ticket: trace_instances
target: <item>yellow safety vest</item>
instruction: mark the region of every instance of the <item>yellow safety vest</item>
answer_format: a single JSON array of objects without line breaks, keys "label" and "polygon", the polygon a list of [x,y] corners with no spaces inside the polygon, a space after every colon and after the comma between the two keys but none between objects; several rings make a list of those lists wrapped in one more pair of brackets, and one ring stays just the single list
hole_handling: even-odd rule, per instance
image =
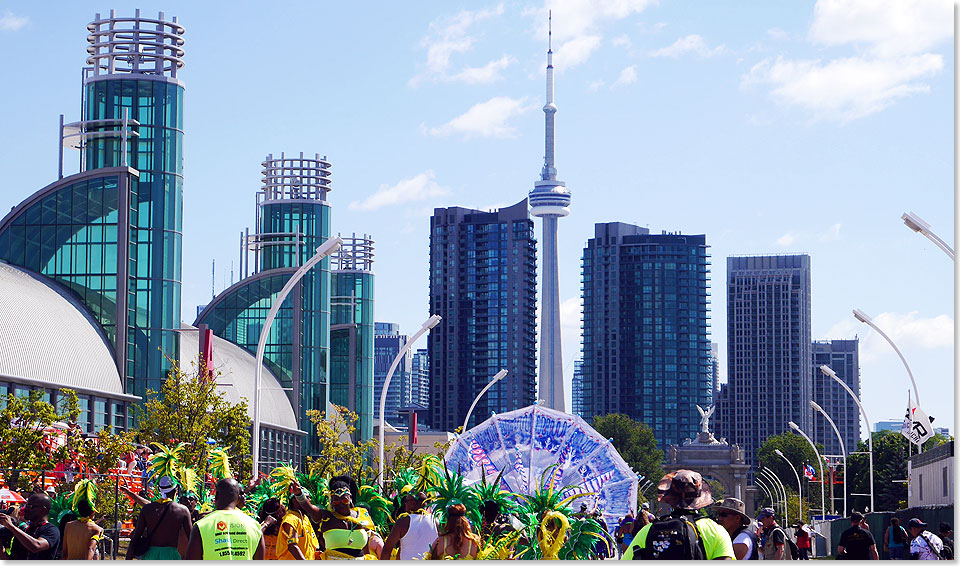
[{"label": "yellow safety vest", "polygon": [[196,523],[203,545],[203,560],[252,560],[260,541],[262,535],[259,523],[238,509],[215,511]]}]

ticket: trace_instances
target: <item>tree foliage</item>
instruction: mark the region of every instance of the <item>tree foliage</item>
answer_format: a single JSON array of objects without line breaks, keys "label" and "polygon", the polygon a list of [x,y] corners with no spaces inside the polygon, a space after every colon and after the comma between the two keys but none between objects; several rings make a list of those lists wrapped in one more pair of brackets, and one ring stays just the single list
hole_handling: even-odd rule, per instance
[{"label": "tree foliage", "polygon": [[[873,433],[874,493],[874,504],[877,511],[893,511],[905,507],[907,499],[907,462],[910,452],[910,441],[897,431],[882,431]],[[862,493],[866,494],[870,493],[869,474],[869,443],[861,439],[856,446],[859,453],[848,456],[849,478],[848,493]],[[869,507],[869,496],[848,496],[848,504],[852,509],[863,510]],[[931,449],[951,439],[937,433],[923,445],[924,451]],[[917,447],[913,446],[912,453],[917,455]]]},{"label": "tree foliage", "polygon": [[[813,466],[819,480],[820,470],[816,455],[812,447],[802,436],[788,432],[779,435],[768,437],[762,444],[756,455],[761,467],[769,467],[783,484],[788,494],[790,517],[795,519],[799,510],[799,502],[796,497],[797,493],[797,475],[802,485],[804,521],[809,523],[810,509],[817,509],[816,515],[822,507],[820,483],[811,481],[804,477],[803,470],[805,465]],[[783,454],[787,461],[775,453],[778,448]],[[822,455],[823,447],[818,444],[817,449]],[[827,473],[825,464],[823,473]]]},{"label": "tree foliage", "polygon": [[612,443],[626,463],[639,475],[655,483],[659,481],[664,474],[662,466],[664,455],[663,451],[658,449],[652,429],[644,423],[634,420],[624,414],[609,414],[594,417],[591,424],[594,429],[605,438],[612,438]]},{"label": "tree foliage", "polygon": [[206,378],[204,365],[194,366],[190,373],[185,372],[175,361],[172,366],[160,392],[148,390],[145,397],[146,403],[135,408],[137,426],[136,437],[142,443],[157,443],[172,446],[180,442],[187,442],[181,465],[201,470],[207,469],[208,439],[215,441],[218,447],[226,449],[235,472],[240,478],[250,474],[250,423],[246,398],[232,405],[217,388],[217,381]]},{"label": "tree foliage", "polygon": [[75,435],[67,435],[67,445],[51,450],[45,450],[41,448],[46,436],[43,430],[55,423],[75,422],[80,414],[77,395],[72,390],[60,389],[61,395],[56,407],[47,401],[42,390],[31,390],[26,398],[12,393],[8,394],[3,407],[0,411],[0,466],[12,487],[25,487],[22,482],[28,482],[32,474],[22,477],[18,471],[5,471],[13,469],[50,470],[54,468],[57,462],[67,459],[69,453],[81,443],[82,439]]}]

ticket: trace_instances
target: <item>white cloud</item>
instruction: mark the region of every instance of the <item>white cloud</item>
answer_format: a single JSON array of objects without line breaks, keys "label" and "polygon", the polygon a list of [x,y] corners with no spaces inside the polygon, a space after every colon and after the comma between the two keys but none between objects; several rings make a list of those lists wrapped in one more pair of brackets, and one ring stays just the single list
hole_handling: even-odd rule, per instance
[{"label": "white cloud", "polygon": [[405,179],[392,186],[382,184],[375,193],[361,201],[354,201],[349,204],[350,210],[358,210],[371,211],[386,206],[393,206],[414,201],[422,201],[430,198],[449,194],[450,190],[437,184],[435,180],[435,172],[430,169],[409,179]]},{"label": "white cloud", "polygon": [[667,57],[676,58],[691,53],[704,58],[708,58],[723,53],[725,47],[721,45],[714,48],[710,48],[702,37],[696,34],[692,34],[678,39],[671,45],[667,47],[652,51],[650,57]]},{"label": "white cloud", "polygon": [[779,245],[783,247],[788,247],[797,241],[797,236],[792,233],[786,233],[777,239],[776,242]]},{"label": "white cloud", "polygon": [[465,138],[478,137],[508,138],[516,136],[516,129],[510,124],[510,120],[534,108],[527,97],[516,99],[504,96],[499,96],[473,106],[463,114],[438,127],[432,128],[422,128],[426,133],[436,136],[445,136],[457,134],[462,134]]},{"label": "white cloud", "polygon": [[809,32],[809,38],[815,43],[830,46],[849,44],[865,45],[870,55],[883,57],[908,55],[926,52],[939,43],[951,38],[953,30],[952,21],[953,2],[949,0],[819,0],[814,8],[814,17]]},{"label": "white cloud", "polygon": [[560,320],[561,328],[565,331],[575,332],[579,333],[580,329],[581,315],[581,302],[580,298],[575,296],[562,301],[560,305]]},{"label": "white cloud", "polygon": [[598,35],[583,35],[562,43],[555,51],[555,62],[562,61],[563,68],[572,68],[588,60],[591,55],[600,45],[602,41],[602,37]]},{"label": "white cloud", "polygon": [[555,62],[558,68],[567,68],[585,62],[600,44],[603,38],[603,31],[606,26],[643,11],[646,7],[656,3],[656,0],[545,0],[543,7],[525,10],[523,14],[534,19],[533,34],[537,40],[545,39],[547,32],[547,11],[552,10],[554,44],[565,47],[566,51],[557,48]]},{"label": "white cloud", "polygon": [[18,16],[9,10],[5,10],[3,15],[0,15],[0,31],[9,32],[14,32],[19,30],[26,26],[29,22],[28,18],[24,16]]},{"label": "white cloud", "polygon": [[929,92],[931,87],[923,81],[943,71],[943,55],[931,51],[952,37],[952,2],[948,0],[818,0],[806,38],[818,46],[851,48],[852,54],[831,59],[813,60],[766,59],[755,65],[742,81],[741,85],[762,84],[769,85],[774,99],[782,104],[801,107],[815,118],[846,122],[868,116],[890,106],[900,99]]},{"label": "white cloud", "polygon": [[788,39],[789,35],[783,30],[779,28],[772,28],[767,31],[767,35],[773,39],[781,41]]},{"label": "white cloud", "polygon": [[596,80],[588,83],[588,92],[596,92],[606,84],[604,80]]},{"label": "white cloud", "polygon": [[841,238],[840,231],[841,233],[841,223],[837,223],[830,227],[824,232],[819,236],[819,240],[824,242],[831,241],[835,241]]},{"label": "white cloud", "polygon": [[929,86],[919,80],[939,73],[943,68],[943,59],[940,55],[922,54],[892,59],[870,59],[855,57],[824,62],[799,60],[766,59],[755,65],[742,81],[742,85],[761,84],[771,85],[774,99],[784,104],[798,106],[810,111],[816,119],[829,119],[844,122],[863,117],[881,110],[899,99],[918,93],[929,92]]},{"label": "white cloud", "polygon": [[446,79],[454,82],[458,81],[470,84],[490,84],[502,78],[501,71],[508,67],[516,61],[512,56],[505,55],[499,59],[494,60],[481,67],[468,67]]},{"label": "white cloud", "polygon": [[613,46],[628,49],[632,46],[631,39],[626,34],[612,38],[611,43]]},{"label": "white cloud", "polygon": [[[885,332],[901,351],[920,349],[928,350],[954,347],[954,323],[952,318],[945,314],[930,318],[922,318],[916,310],[905,314],[884,312],[872,318],[875,325]],[[870,327],[855,320],[852,315],[832,325],[825,335],[831,338],[842,338],[851,339],[859,335],[860,341],[860,362],[871,362],[888,355],[896,358],[896,354],[887,341]]]},{"label": "white cloud", "polygon": [[629,85],[635,83],[637,79],[636,65],[632,65],[623,69],[620,73],[617,79],[611,86],[611,88],[615,88],[619,86]]},{"label": "white cloud", "polygon": [[500,78],[499,71],[511,62],[508,58],[492,61],[483,67],[467,68],[457,72],[453,72],[451,59],[454,55],[469,52],[476,42],[476,37],[468,34],[469,30],[474,24],[503,14],[504,8],[502,3],[493,8],[473,11],[462,10],[455,16],[437,19],[429,25],[431,33],[421,41],[421,45],[427,49],[427,59],[424,71],[410,80],[411,85],[415,85],[424,80],[443,82],[462,81],[475,83],[492,81]]}]

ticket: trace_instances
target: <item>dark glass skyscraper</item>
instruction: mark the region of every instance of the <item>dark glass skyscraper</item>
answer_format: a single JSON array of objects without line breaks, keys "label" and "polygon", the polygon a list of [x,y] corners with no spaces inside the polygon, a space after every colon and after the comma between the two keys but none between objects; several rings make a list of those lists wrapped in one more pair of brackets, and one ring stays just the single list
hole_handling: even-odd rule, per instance
[{"label": "dark glass skyscraper", "polygon": [[755,465],[757,449],[766,438],[789,431],[788,422],[792,421],[809,434],[811,413],[809,402],[812,398],[811,345],[811,264],[809,255],[779,255],[775,256],[736,256],[727,258],[727,339],[728,383],[722,391],[716,418],[719,434],[730,442],[739,444],[744,451],[746,465]]},{"label": "dark glass skyscraper", "polygon": [[583,320],[583,415],[586,419],[611,413],[620,413],[649,424],[662,448],[697,436],[700,419],[695,405],[707,408],[712,402],[712,373],[708,335],[708,281],[709,265],[705,236],[674,233],[650,234],[646,228],[617,222],[595,224],[595,237],[587,241],[582,260]]},{"label": "dark glass skyscraper", "polygon": [[444,317],[429,334],[430,384],[429,424],[434,429],[450,431],[461,426],[472,401],[501,368],[510,372],[480,399],[471,417],[471,426],[486,419],[492,411],[504,412],[531,405],[536,399],[536,243],[526,198],[515,205],[490,212],[455,207],[435,209],[431,221],[430,252],[430,312]]},{"label": "dark glass skyscraper", "polygon": [[[827,364],[859,398],[861,394],[859,363],[859,339],[841,340],[813,341],[812,346],[813,366],[812,370],[813,382],[813,399],[833,420],[839,431],[848,454],[856,449],[857,442],[860,438],[861,422],[859,409],[854,401],[844,389],[832,378],[823,374],[819,367]],[[839,441],[833,429],[824,417],[817,412],[812,415],[813,425],[808,433],[818,443],[824,445],[824,454],[836,456],[842,454]]]},{"label": "dark glass skyscraper", "polygon": [[[376,322],[374,338],[374,394],[375,418],[379,424],[379,405],[386,377],[390,367],[398,354],[408,341],[408,336],[399,333],[399,324],[395,323]],[[400,409],[410,406],[411,400],[411,376],[412,354],[408,351],[395,369],[390,382],[384,407],[384,419],[389,423],[395,426],[401,425],[399,414]]]}]

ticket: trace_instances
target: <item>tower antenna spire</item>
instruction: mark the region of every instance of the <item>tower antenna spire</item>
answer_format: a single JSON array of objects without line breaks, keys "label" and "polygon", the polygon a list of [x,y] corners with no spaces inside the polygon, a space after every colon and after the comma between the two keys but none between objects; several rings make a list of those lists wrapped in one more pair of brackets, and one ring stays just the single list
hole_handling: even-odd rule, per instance
[{"label": "tower antenna spire", "polygon": [[552,52],[552,10],[548,10],[548,51]]}]

